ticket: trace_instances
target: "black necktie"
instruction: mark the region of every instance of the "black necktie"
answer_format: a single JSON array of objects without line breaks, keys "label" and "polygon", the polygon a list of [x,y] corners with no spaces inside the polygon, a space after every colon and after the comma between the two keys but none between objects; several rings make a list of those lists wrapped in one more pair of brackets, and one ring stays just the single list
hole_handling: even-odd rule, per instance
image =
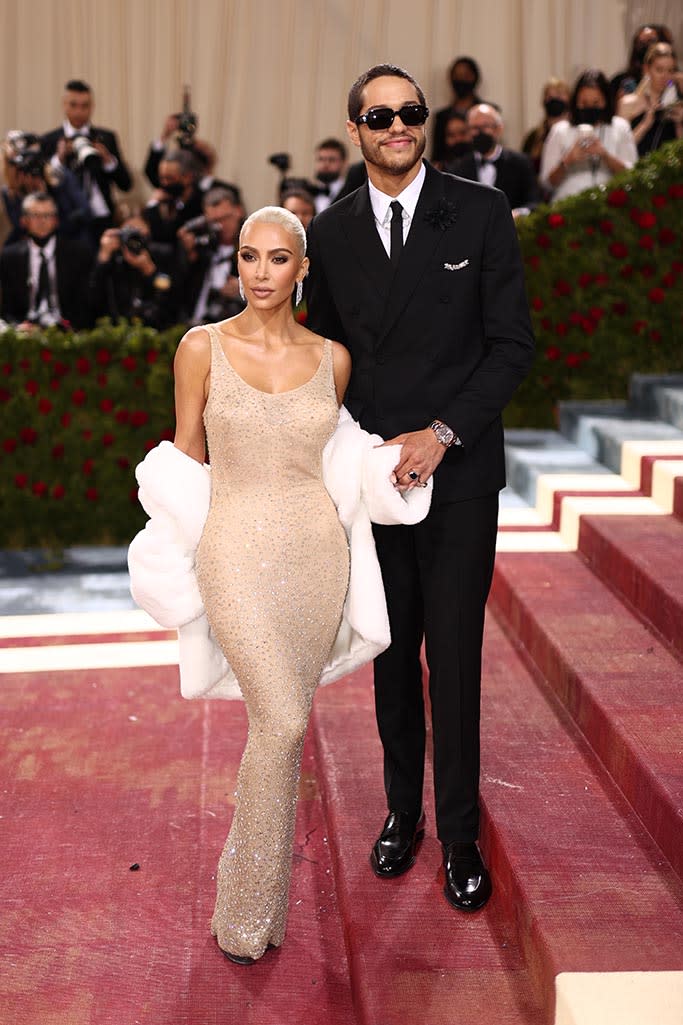
[{"label": "black necktie", "polygon": [[48,262],[44,252],[41,251],[40,255],[41,261],[39,272],[37,294],[36,293],[35,308],[37,312],[40,308],[44,300],[48,308],[50,304],[50,284],[48,268]]},{"label": "black necktie", "polygon": [[391,202],[392,216],[390,231],[390,259],[392,267],[396,268],[400,260],[403,247],[403,221],[402,217],[403,209],[399,202],[396,200]]}]

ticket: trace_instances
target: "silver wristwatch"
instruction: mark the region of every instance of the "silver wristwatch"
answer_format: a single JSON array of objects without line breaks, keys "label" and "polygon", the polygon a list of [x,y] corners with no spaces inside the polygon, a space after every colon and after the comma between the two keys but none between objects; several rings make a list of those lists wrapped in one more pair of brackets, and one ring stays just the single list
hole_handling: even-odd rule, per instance
[{"label": "silver wristwatch", "polygon": [[461,447],[462,443],[461,440],[449,426],[439,420],[435,420],[430,423],[429,427],[434,433],[438,441],[446,448],[456,445]]}]

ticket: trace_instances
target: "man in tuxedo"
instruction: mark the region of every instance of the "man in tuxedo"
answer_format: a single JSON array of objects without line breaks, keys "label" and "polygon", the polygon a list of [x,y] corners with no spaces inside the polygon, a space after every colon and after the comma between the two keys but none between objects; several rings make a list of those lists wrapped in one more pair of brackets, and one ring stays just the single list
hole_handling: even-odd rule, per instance
[{"label": "man in tuxedo", "polygon": [[380,878],[395,877],[411,867],[424,830],[423,789],[425,726],[420,649],[425,637],[432,713],[437,834],[443,846],[446,898],[459,910],[474,911],[486,904],[491,892],[490,877],[478,848],[479,719],[481,656],[484,610],[492,575],[497,528],[498,492],[505,484],[502,410],[531,366],[534,342],[525,294],[523,267],[507,200],[501,192],[441,173],[423,161],[427,112],[423,91],[406,71],[382,64],[362,75],[350,90],[347,129],[352,142],[361,148],[370,182],[316,217],[309,228],[308,325],[325,336],[344,342],[352,353],[353,369],[345,403],[364,429],[382,434],[388,445],[403,445],[394,470],[394,484],[403,492],[435,477],[431,510],[423,524],[373,528],[387,596],[392,644],[374,663],[376,716],[384,751],[384,780],[389,814],[371,853],[371,866]]},{"label": "man in tuxedo", "polygon": [[184,250],[187,270],[182,286],[184,304],[183,319],[192,324],[214,322],[237,314],[245,307],[240,295],[235,252],[241,225],[244,218],[244,210],[237,194],[229,188],[217,187],[206,194],[203,201],[203,218],[186,224],[178,231],[178,238]]},{"label": "man in tuxedo", "polygon": [[327,138],[319,143],[315,152],[315,183],[321,190],[315,197],[316,212],[321,212],[334,202],[337,196],[344,186],[347,168],[347,153],[346,146],[340,140],[333,138]]},{"label": "man in tuxedo", "polygon": [[151,235],[154,241],[174,245],[180,228],[188,221],[201,215],[203,195],[197,184],[199,173],[198,165],[193,155],[188,150],[173,150],[165,154],[159,165],[159,187],[152,195],[145,209],[145,218],[150,226]]},{"label": "man in tuxedo", "polygon": [[56,203],[48,193],[33,193],[24,199],[22,207],[22,225],[27,234],[26,239],[5,247],[0,254],[0,286],[2,293],[0,315],[5,321],[27,328],[31,325],[46,327],[53,325],[71,326],[77,330],[88,325],[87,305],[84,299],[91,262],[90,249],[83,243],[57,235],[58,215]]},{"label": "man in tuxedo", "polygon": [[468,111],[467,118],[473,151],[447,164],[443,170],[500,189],[507,197],[514,217],[527,214],[540,202],[540,194],[532,163],[525,154],[503,147],[501,141],[504,129],[503,119],[496,108],[488,104],[477,104]]},{"label": "man in tuxedo", "polygon": [[132,188],[132,179],[121,154],[115,133],[108,129],[93,126],[91,120],[94,104],[92,90],[88,84],[79,80],[72,80],[66,83],[63,104],[65,117],[62,126],[42,136],[41,143],[44,155],[56,165],[67,167],[75,173],[88,199],[92,219],[90,226],[93,242],[97,244],[103,231],[112,226],[115,201],[112,191],[113,185],[125,193]]}]

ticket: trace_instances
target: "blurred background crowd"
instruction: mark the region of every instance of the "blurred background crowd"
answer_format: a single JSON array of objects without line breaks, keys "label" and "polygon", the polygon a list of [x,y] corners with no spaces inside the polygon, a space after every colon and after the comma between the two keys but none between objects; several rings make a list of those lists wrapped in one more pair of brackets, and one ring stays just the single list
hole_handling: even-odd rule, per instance
[{"label": "blurred background crowd", "polygon": [[[214,173],[220,162],[216,147],[203,135],[187,89],[180,109],[167,115],[157,138],[150,140],[144,167],[130,169],[116,127],[102,127],[95,116],[95,84],[72,78],[63,86],[63,122],[47,133],[32,133],[29,126],[8,131],[2,145],[2,205],[4,242],[0,254],[1,319],[28,330],[33,326],[89,327],[99,318],[137,318],[155,328],[220,320],[241,310],[236,271],[235,248],[245,210],[242,181],[225,181]],[[458,55],[447,70],[451,102],[431,114],[428,124],[430,160],[440,169],[502,189],[516,218],[526,215],[541,202],[552,202],[606,181],[667,141],[683,137],[683,81],[671,31],[664,24],[646,24],[635,31],[624,68],[610,79],[598,68],[586,68],[571,83],[553,75],[541,86],[538,121],[517,141],[506,130],[504,97],[487,95],[479,61],[471,55]],[[273,200],[294,212],[306,227],[314,215],[364,183],[364,166],[341,139],[332,135],[317,142],[307,174],[294,176],[287,152],[265,154],[278,178]],[[149,195],[144,202],[132,201],[133,177],[143,172]]]}]

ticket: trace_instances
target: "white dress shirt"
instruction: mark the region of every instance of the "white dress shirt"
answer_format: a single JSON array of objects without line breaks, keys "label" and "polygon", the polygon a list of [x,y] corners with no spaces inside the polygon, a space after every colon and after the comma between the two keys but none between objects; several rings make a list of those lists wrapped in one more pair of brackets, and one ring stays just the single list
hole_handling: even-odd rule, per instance
[{"label": "white dress shirt", "polygon": [[402,217],[404,245],[408,235],[419,197],[426,174],[425,166],[422,162],[419,172],[413,181],[397,196],[388,196],[375,187],[372,182],[368,180],[370,200],[378,233],[388,256],[390,256],[390,246],[391,240],[390,229],[392,217],[391,203],[396,200],[400,203],[403,209]]},{"label": "white dress shirt", "polygon": [[205,319],[208,296],[211,290],[222,290],[227,282],[231,272],[233,263],[234,246],[228,245],[220,245],[213,255],[205,276],[192,318],[193,322],[200,323]]},{"label": "white dress shirt", "polygon": [[[593,186],[605,184],[614,174],[600,158],[590,158],[569,166],[564,178],[551,194],[553,201],[578,193]],[[580,134],[577,126],[563,120],[553,126],[543,146],[539,178],[540,183],[549,190],[554,189],[548,177],[575,144]],[[595,127],[595,131],[604,147],[610,154],[624,163],[626,168],[631,168],[638,159],[638,153],[629,122],[616,115],[609,124],[600,124]]]},{"label": "white dress shirt", "polygon": [[[44,247],[40,247],[32,240],[28,240],[29,254],[29,308],[27,316],[27,320],[40,320],[45,327],[49,323],[57,323],[62,319],[57,294],[56,253],[56,238],[53,236]],[[47,261],[50,290],[49,302],[42,298],[39,308],[36,308],[40,272],[43,253]]]},{"label": "white dress shirt", "polygon": [[329,207],[341,190],[346,180],[346,176],[342,176],[327,185],[328,193],[314,196],[314,202],[317,214],[321,212]]},{"label": "white dress shirt", "polygon": [[[84,168],[83,175],[83,185],[87,195],[92,215],[96,218],[110,217],[110,212],[103,195],[94,177],[88,170]],[[65,139],[71,139],[78,135],[89,136],[92,127],[89,123],[77,129],[66,119],[63,123],[63,130]],[[115,157],[103,165],[103,169],[108,173],[114,171],[119,164]],[[58,159],[55,154],[53,160]]]},{"label": "white dress shirt", "polygon": [[485,157],[478,153],[474,154],[477,167],[478,180],[482,183],[495,188],[497,177],[497,170],[494,163],[500,156],[502,152],[502,146],[497,144],[491,156]]}]

